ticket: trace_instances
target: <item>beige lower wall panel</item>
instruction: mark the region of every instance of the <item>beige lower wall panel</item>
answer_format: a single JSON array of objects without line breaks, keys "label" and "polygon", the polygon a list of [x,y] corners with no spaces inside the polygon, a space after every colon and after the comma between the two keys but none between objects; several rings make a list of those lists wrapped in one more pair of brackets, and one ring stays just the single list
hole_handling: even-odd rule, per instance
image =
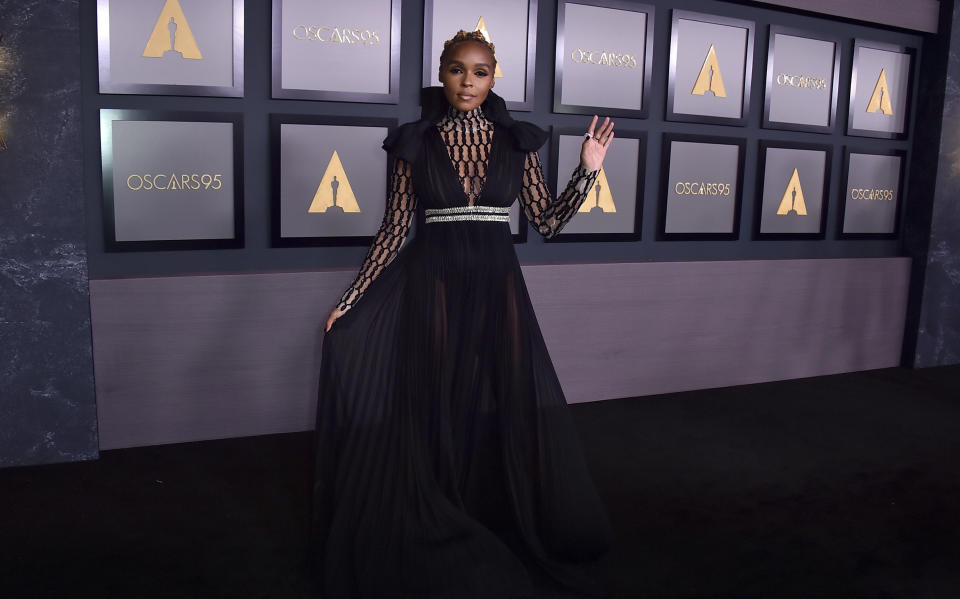
[{"label": "beige lower wall panel", "polygon": [[[899,362],[910,269],[908,258],[736,261],[528,265],[524,272],[543,332],[569,402],[581,402],[896,366]],[[324,321],[333,304],[354,276],[353,270],[91,280],[90,285],[100,446],[105,449],[306,430],[313,428],[318,363]]]}]

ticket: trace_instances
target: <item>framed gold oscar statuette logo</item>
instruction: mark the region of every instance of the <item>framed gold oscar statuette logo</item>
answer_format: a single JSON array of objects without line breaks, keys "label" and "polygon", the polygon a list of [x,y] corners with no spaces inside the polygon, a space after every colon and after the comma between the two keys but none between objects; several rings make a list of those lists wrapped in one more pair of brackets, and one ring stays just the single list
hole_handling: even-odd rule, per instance
[{"label": "framed gold oscar statuette logo", "polygon": [[832,159],[832,145],[785,142],[761,141],[759,148],[759,164],[757,184],[758,195],[755,208],[754,239],[824,239],[829,192],[830,167]]},{"label": "framed gold oscar statuette logo", "polygon": [[624,0],[561,0],[558,5],[554,93],[554,113],[597,114],[637,118],[648,118],[652,63],[655,7]]},{"label": "framed gold oscar statuette logo", "polygon": [[915,48],[864,40],[856,38],[854,47],[847,135],[893,139],[906,139],[913,93],[913,71],[916,54]]},{"label": "framed gold oscar statuette logo", "polygon": [[746,147],[746,139],[669,133],[663,136],[658,236],[659,240],[738,240],[743,180],[743,164]]},{"label": "framed gold oscar statuette logo", "polygon": [[332,0],[273,0],[272,93],[273,98],[376,103],[397,103],[399,95],[399,72],[401,29],[401,0],[351,0],[347,2],[336,2]]},{"label": "framed gold oscar statuette logo", "polygon": [[826,133],[833,133],[836,125],[841,45],[838,39],[773,25],[770,30],[763,115],[763,128]]},{"label": "framed gold oscar statuette logo", "polygon": [[[392,161],[382,149],[382,141],[397,125],[397,119],[369,117],[343,117],[308,115],[271,114],[270,119],[272,165],[271,246],[278,247],[370,245],[381,225],[390,191]],[[522,241],[520,209],[516,201],[510,211],[510,225],[514,241]]]},{"label": "framed gold oscar statuette logo", "polygon": [[388,156],[381,147],[383,139],[398,125],[396,119],[274,114],[270,117],[272,167],[272,202],[271,235],[273,247],[345,245],[370,245],[382,221],[389,187]]},{"label": "framed gold oscar statuette logo", "polygon": [[744,126],[749,113],[752,78],[755,22],[673,9],[666,111],[666,120]]},{"label": "framed gold oscar statuette logo", "polygon": [[97,18],[99,93],[242,97],[243,90],[244,0],[97,0]]},{"label": "framed gold oscar statuette logo", "polygon": [[[549,243],[573,241],[627,241],[640,240],[644,189],[646,152],[646,132],[623,129],[618,127],[609,152],[598,175],[577,212],[556,237],[545,241]],[[580,161],[580,150],[584,139],[582,129],[554,127],[552,131],[549,178],[551,190],[555,198],[563,193],[574,170]]]},{"label": "framed gold oscar statuette logo", "polygon": [[458,30],[479,31],[495,46],[497,65],[495,72],[495,92],[504,99],[507,109],[528,111],[533,110],[533,103],[537,22],[537,0],[489,0],[483,3],[470,0],[424,0],[424,27],[423,86],[440,86],[438,78],[440,56],[444,41],[451,38]]},{"label": "framed gold oscar statuette logo", "polygon": [[102,211],[106,251],[137,251],[238,248],[244,244],[242,144],[242,116],[237,113],[213,113],[101,109],[100,114],[102,182]]},{"label": "framed gold oscar statuette logo", "polygon": [[898,238],[905,186],[904,175],[907,156],[904,150],[882,150],[854,147],[844,147],[844,196],[841,206],[840,228],[838,237],[842,239],[893,239]]}]

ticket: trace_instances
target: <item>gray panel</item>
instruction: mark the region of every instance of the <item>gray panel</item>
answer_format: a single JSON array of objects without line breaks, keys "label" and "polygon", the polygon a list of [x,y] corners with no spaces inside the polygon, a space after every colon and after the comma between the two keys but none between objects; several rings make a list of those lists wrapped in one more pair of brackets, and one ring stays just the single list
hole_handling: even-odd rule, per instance
[{"label": "gray panel", "polygon": [[282,0],[281,72],[283,89],[321,90],[386,94],[390,92],[391,26],[391,0],[353,0],[346,2],[307,0]]},{"label": "gray panel", "polygon": [[118,241],[213,239],[229,239],[234,237],[234,160],[233,123],[212,122],[134,121],[112,121],[115,232]]},{"label": "gray panel", "polygon": [[496,78],[494,91],[506,101],[522,102],[526,100],[525,88],[528,68],[533,69],[535,65],[527,63],[528,19],[528,2],[524,0],[487,0],[481,3],[464,0],[434,0],[433,6],[432,40],[425,40],[424,47],[430,54],[429,85],[439,85],[438,72],[440,54],[443,48],[443,42],[453,37],[460,29],[471,31],[476,28],[480,18],[484,19],[491,42],[495,45],[497,61],[504,77]]},{"label": "gray panel", "polygon": [[671,145],[667,193],[667,199],[665,233],[728,233],[733,232],[736,201],[739,192],[737,186],[739,146],[722,144],[673,141]]},{"label": "gray panel", "polygon": [[[545,265],[522,267],[550,353],[569,401],[580,402],[896,366],[900,356],[910,263],[909,258],[733,261]],[[323,325],[329,310],[356,273],[353,269],[337,271],[92,280],[91,287],[101,444],[102,449],[261,434],[308,430],[314,427],[316,380]]]},{"label": "gray panel", "polygon": [[910,258],[787,260],[599,264],[541,266],[524,269],[544,335],[569,403],[788,379],[895,366],[899,363],[909,282]]},{"label": "gray panel", "polygon": [[[638,192],[637,187],[640,147],[640,139],[615,137],[604,160],[603,170],[613,203],[613,211],[609,205],[600,205],[598,198],[603,191],[599,176],[581,209],[563,229],[563,233],[633,233],[634,229]],[[561,135],[559,139],[558,165],[556,187],[558,194],[564,190],[573,171],[579,163],[583,137],[579,136]]]},{"label": "gray panel", "polygon": [[561,103],[586,106],[600,106],[638,110],[642,109],[646,36],[646,13],[570,3],[566,5],[564,36],[565,54],[563,61],[563,82]]},{"label": "gray panel", "polygon": [[312,426],[322,329],[329,311],[356,274],[353,269],[320,273],[286,273],[105,280],[91,280],[91,288],[98,409],[102,449],[305,430]]},{"label": "gray panel", "polygon": [[938,32],[938,25],[940,0],[910,0],[906,2],[901,0],[827,0],[757,0],[769,4],[783,6],[854,19],[933,33]]},{"label": "gray panel", "polygon": [[[139,0],[110,0],[109,5],[110,64],[110,83],[121,83],[217,86],[233,86],[233,39],[234,33],[233,0]],[[178,3],[187,23],[182,23],[179,17],[174,21],[177,25],[174,36],[186,36],[185,29],[189,28],[202,58],[188,58],[170,51],[159,57],[143,56],[158,20],[162,17],[169,2],[172,9]],[[162,23],[162,30],[169,35],[166,23]]]},{"label": "gray panel", "polygon": [[829,126],[832,100],[835,43],[776,33],[774,47],[773,79],[771,84],[769,117],[771,121],[821,126]]},{"label": "gray panel", "polygon": [[[857,77],[855,91],[855,100],[850,117],[850,128],[899,133],[904,131],[906,112],[909,90],[908,85],[911,56],[907,54],[864,47],[860,47],[856,65]],[[881,71],[884,75],[889,89],[889,100],[893,114],[888,114],[881,110],[868,111],[875,90],[879,86]]]},{"label": "gray panel", "polygon": [[893,233],[900,194],[899,184],[902,165],[902,157],[850,153],[848,175],[846,186],[843,233]]},{"label": "gray panel", "polygon": [[[745,68],[745,57],[749,31],[743,28],[684,19],[678,19],[677,56],[675,90],[673,108],[674,112],[690,114],[736,118],[743,116],[742,111]],[[701,95],[692,93],[707,59],[711,46],[714,47],[726,96],[720,98],[712,91],[708,90]],[[717,77],[714,70],[712,77]]]},{"label": "gray panel", "polygon": [[[761,214],[761,233],[819,233],[821,224],[826,156],[825,151],[778,148],[768,148],[766,155]],[[785,194],[789,194],[790,207],[785,214],[780,210]],[[797,175],[797,183],[792,179],[795,171]]]},{"label": "gray panel", "polygon": [[[373,235],[380,225],[385,207],[387,156],[381,147],[388,128],[326,125],[292,124],[281,124],[281,233],[282,237],[359,236]],[[334,186],[338,197],[336,207],[332,206]]]}]

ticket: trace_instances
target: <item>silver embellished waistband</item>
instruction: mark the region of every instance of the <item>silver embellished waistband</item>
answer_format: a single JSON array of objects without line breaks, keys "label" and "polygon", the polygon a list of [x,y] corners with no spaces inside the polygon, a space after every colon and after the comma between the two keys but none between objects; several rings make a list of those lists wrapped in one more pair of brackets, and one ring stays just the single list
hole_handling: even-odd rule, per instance
[{"label": "silver embellished waistband", "polygon": [[461,206],[442,208],[429,208],[424,210],[426,217],[425,222],[476,221],[509,222],[509,207],[477,205],[473,206]]}]

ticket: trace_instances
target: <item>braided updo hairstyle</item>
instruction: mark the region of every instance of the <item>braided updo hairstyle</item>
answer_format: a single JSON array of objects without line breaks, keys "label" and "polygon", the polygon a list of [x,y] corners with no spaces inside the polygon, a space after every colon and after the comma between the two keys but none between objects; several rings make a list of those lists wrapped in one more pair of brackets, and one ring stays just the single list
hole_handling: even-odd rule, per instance
[{"label": "braided updo hairstyle", "polygon": [[471,31],[459,30],[452,38],[444,42],[444,47],[440,57],[440,68],[442,69],[449,59],[450,55],[457,44],[468,41],[473,41],[478,42],[484,45],[488,48],[493,59],[493,66],[496,67],[497,62],[494,44],[487,40],[483,34],[479,30],[475,31]]}]

